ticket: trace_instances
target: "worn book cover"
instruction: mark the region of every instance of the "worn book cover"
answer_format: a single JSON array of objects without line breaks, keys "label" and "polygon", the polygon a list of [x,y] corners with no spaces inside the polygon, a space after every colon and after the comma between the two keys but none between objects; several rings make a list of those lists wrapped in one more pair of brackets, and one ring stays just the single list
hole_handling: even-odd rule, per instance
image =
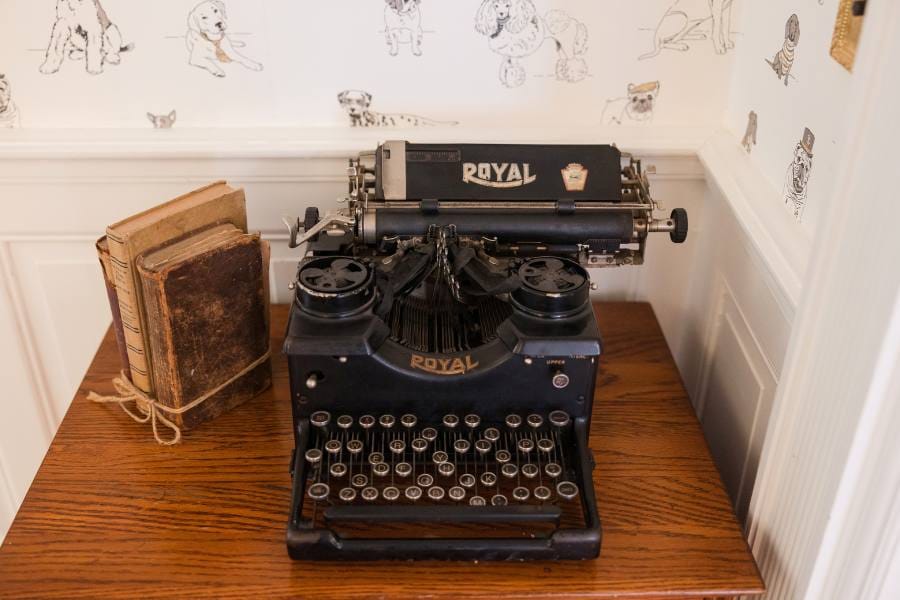
[{"label": "worn book cover", "polygon": [[189,429],[231,409],[266,389],[271,383],[271,362],[268,356],[269,348],[268,247],[257,234],[247,234],[230,223],[207,227],[143,254],[136,262],[143,294],[149,345],[153,359],[153,383],[157,401],[173,408],[184,407],[218,389],[207,399],[181,415],[164,415],[184,429]]},{"label": "worn book cover", "polygon": [[97,250],[112,315],[112,323],[123,372],[130,380],[131,375],[129,363],[117,294],[114,283],[114,278],[109,253],[107,237],[103,236],[97,241],[95,246]]}]

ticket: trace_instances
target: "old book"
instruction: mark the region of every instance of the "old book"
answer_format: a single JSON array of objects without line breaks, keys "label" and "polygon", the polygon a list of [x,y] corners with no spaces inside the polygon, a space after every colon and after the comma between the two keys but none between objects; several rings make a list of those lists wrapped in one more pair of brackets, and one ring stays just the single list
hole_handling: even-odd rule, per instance
[{"label": "old book", "polygon": [[95,243],[102,270],[103,278],[112,315],[112,322],[123,373],[130,379],[131,375],[120,312],[117,294],[113,281],[114,277],[110,260],[107,237],[103,236]]},{"label": "old book", "polygon": [[216,223],[228,222],[246,233],[246,216],[244,190],[232,188],[223,182],[217,182],[111,225],[107,229],[110,259],[120,310],[133,384],[145,392],[152,393],[152,357],[149,351],[140,282],[133,264],[137,256],[149,249],[183,236],[189,232]]},{"label": "old book", "polygon": [[164,415],[181,428],[188,429],[219,415],[265,390],[271,383],[271,362],[269,357],[268,247],[257,234],[247,234],[229,223],[200,230],[142,255],[137,262],[146,313],[156,398],[159,403],[175,408],[184,407],[213,392],[207,399],[183,414]]}]

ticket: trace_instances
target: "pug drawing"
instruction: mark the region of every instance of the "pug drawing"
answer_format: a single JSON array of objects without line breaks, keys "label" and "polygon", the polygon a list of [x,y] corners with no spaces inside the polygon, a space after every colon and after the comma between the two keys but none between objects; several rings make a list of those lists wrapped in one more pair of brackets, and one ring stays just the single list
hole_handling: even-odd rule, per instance
[{"label": "pug drawing", "polygon": [[660,89],[660,81],[654,81],[641,84],[628,84],[626,96],[607,100],[601,118],[602,125],[622,125],[625,121],[642,122],[652,122],[654,108]]}]

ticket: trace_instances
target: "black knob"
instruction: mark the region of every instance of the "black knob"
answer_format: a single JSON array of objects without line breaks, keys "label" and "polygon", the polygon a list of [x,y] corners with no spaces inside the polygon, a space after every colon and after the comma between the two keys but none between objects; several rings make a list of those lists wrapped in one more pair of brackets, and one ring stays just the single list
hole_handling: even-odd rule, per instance
[{"label": "black knob", "polygon": [[[320,220],[319,211],[317,207],[308,207],[305,212],[304,225],[305,231],[307,232],[317,224]],[[309,240],[314,242],[318,240],[318,233]]]},{"label": "black knob", "polygon": [[676,208],[671,213],[670,218],[674,223],[674,228],[670,233],[671,242],[679,244],[687,240],[688,228],[688,216],[686,210],[682,208]]}]

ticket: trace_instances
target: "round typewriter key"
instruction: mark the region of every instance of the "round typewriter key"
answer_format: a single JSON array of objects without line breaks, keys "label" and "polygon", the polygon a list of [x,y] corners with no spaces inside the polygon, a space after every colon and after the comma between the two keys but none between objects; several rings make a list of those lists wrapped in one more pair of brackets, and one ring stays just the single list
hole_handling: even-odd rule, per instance
[{"label": "round typewriter key", "polygon": [[415,427],[417,423],[417,417],[412,414],[404,414],[401,418],[401,422],[402,426],[408,429]]},{"label": "round typewriter key", "polygon": [[355,439],[351,439],[346,443],[346,447],[349,453],[354,455],[361,453],[365,445],[359,440]]},{"label": "round typewriter key", "polygon": [[508,504],[508,500],[506,496],[502,494],[497,494],[491,497],[491,505],[496,506],[505,506]]},{"label": "round typewriter key", "polygon": [[349,487],[345,487],[340,490],[339,494],[339,498],[343,501],[347,502],[351,502],[355,499],[357,494],[355,489]]},{"label": "round typewriter key", "polygon": [[562,469],[559,464],[554,462],[550,462],[545,465],[545,472],[549,477],[554,478],[559,477],[562,473]]},{"label": "round typewriter key", "polygon": [[412,472],[412,468],[410,464],[405,462],[399,462],[395,467],[395,473],[401,477],[405,477],[409,476]]},{"label": "round typewriter key", "polygon": [[448,414],[443,417],[442,423],[443,421],[444,426],[451,429],[456,428],[459,422],[459,418],[453,414]]},{"label": "round typewriter key", "polygon": [[431,427],[427,427],[422,430],[421,435],[425,440],[429,442],[434,441],[437,437],[437,430]]},{"label": "round typewriter key", "polygon": [[521,417],[516,414],[511,414],[506,416],[505,422],[508,427],[512,429],[517,429],[521,425],[522,421]]},{"label": "round typewriter key", "polygon": [[427,473],[421,473],[417,479],[417,483],[420,487],[427,488],[431,487],[434,483],[434,479],[432,475]]},{"label": "round typewriter key", "polygon": [[497,476],[494,472],[486,471],[481,474],[479,479],[484,486],[491,487],[497,483]]},{"label": "round typewriter key", "polygon": [[546,438],[541,438],[537,444],[539,450],[545,453],[549,453],[553,451],[554,447],[554,443],[550,439]]},{"label": "round typewriter key", "polygon": [[475,414],[469,414],[464,417],[465,425],[473,429],[478,427],[481,422],[481,417]]},{"label": "round typewriter key", "polygon": [[536,429],[542,426],[544,421],[540,415],[536,414],[530,414],[527,418],[527,422],[529,426]]},{"label": "round typewriter key", "polygon": [[508,463],[511,459],[510,452],[504,449],[496,451],[495,458],[497,462],[503,464]]},{"label": "round typewriter key", "polygon": [[455,472],[455,467],[452,463],[446,462],[442,462],[444,463],[439,464],[437,468],[439,473],[444,476],[452,476]]},{"label": "round typewriter key", "polygon": [[378,499],[379,493],[377,489],[373,487],[366,487],[361,491],[360,496],[365,500],[370,502]]},{"label": "round typewriter key", "polygon": [[393,502],[400,498],[400,493],[399,489],[393,486],[388,486],[383,489],[382,493],[383,499]]},{"label": "round typewriter key", "polygon": [[472,496],[469,500],[469,504],[472,506],[485,506],[486,502],[484,498],[480,496],[476,495],[477,496]]},{"label": "round typewriter key", "polygon": [[404,496],[411,501],[416,501],[421,498],[422,494],[423,494],[422,489],[416,486],[408,486],[404,492]]},{"label": "round typewriter key", "polygon": [[329,493],[329,485],[322,483],[315,483],[309,487],[308,494],[312,499],[317,501],[324,500],[328,497]]},{"label": "round typewriter key", "polygon": [[390,472],[390,466],[386,463],[383,462],[372,465],[372,469],[375,476],[382,477],[387,476]]},{"label": "round typewriter key", "polygon": [[530,493],[529,489],[525,487],[519,486],[514,489],[512,493],[513,498],[521,502],[527,501],[530,497]]},{"label": "round typewriter key", "polygon": [[432,459],[435,464],[442,464],[448,462],[449,458],[448,454],[443,451],[437,451],[432,454]]},{"label": "round typewriter key", "polygon": [[518,473],[518,467],[513,463],[507,463],[502,465],[501,469],[501,473],[504,477],[509,478],[514,478]]},{"label": "round typewriter key", "polygon": [[400,439],[395,439],[390,442],[389,447],[392,453],[397,454],[402,454],[407,446],[404,441]]},{"label": "round typewriter key", "polygon": [[517,446],[519,450],[525,453],[529,453],[534,447],[534,443],[531,439],[527,438],[523,438],[518,441]]},{"label": "round typewriter key", "polygon": [[476,479],[474,475],[466,473],[459,477],[459,483],[462,487],[466,488],[470,488],[474,487],[476,483]]},{"label": "round typewriter key", "polygon": [[379,463],[384,463],[384,455],[380,452],[371,452],[368,458],[369,465],[375,465]]},{"label": "round typewriter key", "polygon": [[556,487],[559,496],[567,500],[571,500],[575,498],[578,494],[578,490],[577,485],[571,482],[567,481],[563,481],[558,483]]},{"label": "round typewriter key", "polygon": [[490,451],[491,447],[491,443],[485,439],[480,439],[475,442],[475,449],[479,454],[483,455]]},{"label": "round typewriter key", "polygon": [[559,410],[553,410],[549,415],[549,420],[552,425],[556,427],[563,427],[567,426],[570,422],[570,416],[566,412]]},{"label": "round typewriter key", "polygon": [[392,428],[395,423],[395,419],[392,415],[388,414],[384,414],[379,417],[379,424],[384,428],[388,429]]},{"label": "round typewriter key", "polygon": [[352,426],[354,421],[352,417],[348,415],[342,415],[337,418],[336,423],[339,428],[344,429],[348,429]]},{"label": "round typewriter key", "polygon": [[338,454],[341,450],[342,446],[340,441],[335,439],[330,439],[325,444],[325,448],[328,453],[333,454]]},{"label": "round typewriter key", "polygon": [[454,443],[454,450],[459,454],[465,454],[470,448],[470,444],[468,440],[464,439],[457,439]]},{"label": "round typewriter key", "polygon": [[500,433],[498,429],[494,427],[491,427],[484,430],[483,434],[485,439],[491,442],[496,442],[500,437]]},{"label": "round typewriter key", "polygon": [[347,472],[347,466],[343,463],[338,462],[331,465],[330,470],[330,474],[335,477],[339,478],[344,476]]},{"label": "round typewriter key", "polygon": [[322,451],[316,448],[313,448],[306,451],[305,456],[306,460],[311,464],[316,464],[320,462],[323,454]]},{"label": "round typewriter key", "polygon": [[410,443],[411,447],[415,452],[420,453],[424,452],[428,446],[428,442],[422,438],[416,438]]},{"label": "round typewriter key", "polygon": [[448,494],[451,500],[460,501],[464,499],[466,495],[465,489],[459,486],[454,486],[449,489]]},{"label": "round typewriter key", "polygon": [[324,428],[329,424],[331,419],[330,414],[326,411],[315,411],[310,417],[310,421],[312,425],[317,427]]},{"label": "round typewriter key", "polygon": [[552,496],[551,490],[545,486],[539,486],[534,489],[534,494],[535,498],[541,501],[549,500]]},{"label": "round typewriter key", "polygon": [[526,463],[521,466],[521,472],[527,479],[532,479],[538,475],[540,471],[538,466],[532,463]]},{"label": "round typewriter key", "polygon": [[362,415],[359,419],[359,425],[364,429],[370,429],[375,425],[376,421],[375,417],[371,415]]},{"label": "round typewriter key", "polygon": [[368,477],[364,474],[355,474],[351,479],[351,486],[358,488],[365,488],[368,484]]},{"label": "round typewriter key", "polygon": [[428,488],[427,494],[429,498],[435,501],[439,501],[444,498],[445,492],[443,488],[439,486],[435,486]]}]

